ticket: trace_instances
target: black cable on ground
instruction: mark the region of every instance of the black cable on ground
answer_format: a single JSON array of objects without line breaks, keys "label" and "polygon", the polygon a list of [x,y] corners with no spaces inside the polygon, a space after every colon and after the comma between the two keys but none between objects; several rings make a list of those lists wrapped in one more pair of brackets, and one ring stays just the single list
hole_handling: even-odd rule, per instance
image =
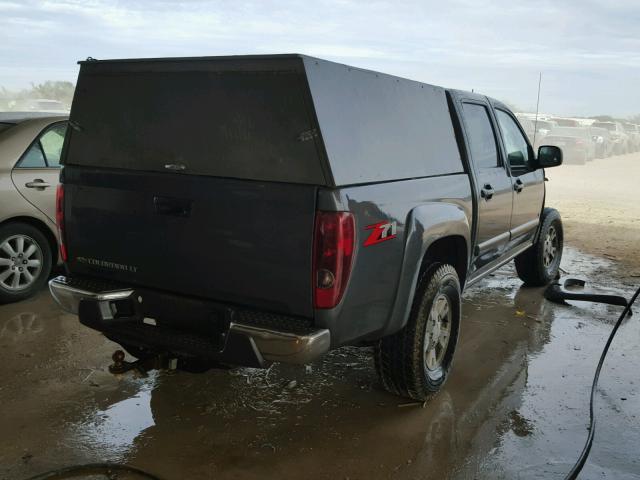
[{"label": "black cable on ground", "polygon": [[132,466],[112,463],[94,463],[88,464],[65,467],[40,474],[26,480],[59,480],[89,475],[110,475],[116,472],[129,473],[148,480],[161,480],[159,477]]},{"label": "black cable on ground", "polygon": [[578,459],[570,471],[565,478],[565,480],[575,480],[578,476],[585,464],[591,449],[595,432],[595,426],[594,405],[596,392],[599,378],[602,367],[610,346],[617,331],[625,318],[631,310],[633,304],[640,294],[640,287],[639,287],[621,314],[613,328],[609,336],[598,363],[591,388],[590,399],[590,418],[589,431],[587,439],[583,449]]}]

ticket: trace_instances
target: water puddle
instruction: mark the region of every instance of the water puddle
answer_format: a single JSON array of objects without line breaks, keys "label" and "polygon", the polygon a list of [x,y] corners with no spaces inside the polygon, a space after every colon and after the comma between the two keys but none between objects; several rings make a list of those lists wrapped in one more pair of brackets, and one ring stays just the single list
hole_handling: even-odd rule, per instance
[{"label": "water puddle", "polygon": [[77,439],[77,444],[90,446],[92,449],[103,450],[107,452],[109,457],[119,458],[128,452],[145,430],[155,425],[151,405],[152,392],[156,382],[153,378],[142,383],[136,393],[132,396],[116,402],[103,409],[98,409],[90,413],[87,419],[71,428],[73,434]]}]

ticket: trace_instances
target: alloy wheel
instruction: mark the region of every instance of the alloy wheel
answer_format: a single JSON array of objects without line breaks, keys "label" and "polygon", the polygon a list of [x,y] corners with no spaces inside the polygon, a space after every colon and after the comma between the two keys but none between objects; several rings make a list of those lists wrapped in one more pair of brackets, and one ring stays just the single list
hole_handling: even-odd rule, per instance
[{"label": "alloy wheel", "polygon": [[23,290],[30,287],[37,279],[41,273],[43,260],[43,253],[41,248],[35,240],[26,235],[17,234],[7,238],[0,244],[0,286],[9,291],[16,291]]},{"label": "alloy wheel", "polygon": [[545,268],[549,268],[553,263],[556,257],[558,248],[558,236],[556,230],[554,226],[550,226],[545,238],[543,245],[543,263]]},{"label": "alloy wheel", "polygon": [[452,310],[449,298],[444,293],[440,293],[434,300],[427,322],[425,331],[424,348],[423,357],[425,366],[428,370],[433,371],[441,367],[447,350],[451,333],[452,315]]}]

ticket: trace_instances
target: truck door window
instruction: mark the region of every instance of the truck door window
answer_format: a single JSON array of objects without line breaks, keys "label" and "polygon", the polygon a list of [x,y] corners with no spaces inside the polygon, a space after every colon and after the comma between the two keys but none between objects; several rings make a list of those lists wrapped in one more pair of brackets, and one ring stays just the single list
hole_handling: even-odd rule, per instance
[{"label": "truck door window", "polygon": [[463,104],[466,128],[469,138],[469,145],[471,152],[471,157],[478,168],[494,168],[498,166],[498,152],[494,132],[489,118],[488,109],[483,105],[468,103]]},{"label": "truck door window", "polygon": [[500,110],[496,110],[499,127],[501,131],[505,146],[508,160],[512,170],[518,171],[529,170],[529,146],[521,131],[511,116],[505,112]]}]

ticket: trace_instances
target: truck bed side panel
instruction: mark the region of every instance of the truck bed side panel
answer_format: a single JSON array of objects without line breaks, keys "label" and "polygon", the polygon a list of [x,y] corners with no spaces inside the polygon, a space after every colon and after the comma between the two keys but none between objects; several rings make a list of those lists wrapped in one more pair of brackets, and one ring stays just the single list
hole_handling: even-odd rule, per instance
[{"label": "truck bed side panel", "polygon": [[[392,333],[389,329],[401,329],[411,303],[413,289],[423,254],[431,242],[443,236],[458,234],[469,244],[472,210],[470,181],[466,173],[389,183],[349,187],[336,190],[319,190],[318,208],[352,211],[356,220],[356,250],[355,261],[342,303],[333,310],[316,310],[315,324],[332,330],[332,346],[337,346]],[[363,246],[372,230],[366,228],[380,222],[396,222],[396,238],[369,246]],[[415,212],[421,212],[420,219],[415,218]],[[395,306],[399,300],[402,304]]]}]

